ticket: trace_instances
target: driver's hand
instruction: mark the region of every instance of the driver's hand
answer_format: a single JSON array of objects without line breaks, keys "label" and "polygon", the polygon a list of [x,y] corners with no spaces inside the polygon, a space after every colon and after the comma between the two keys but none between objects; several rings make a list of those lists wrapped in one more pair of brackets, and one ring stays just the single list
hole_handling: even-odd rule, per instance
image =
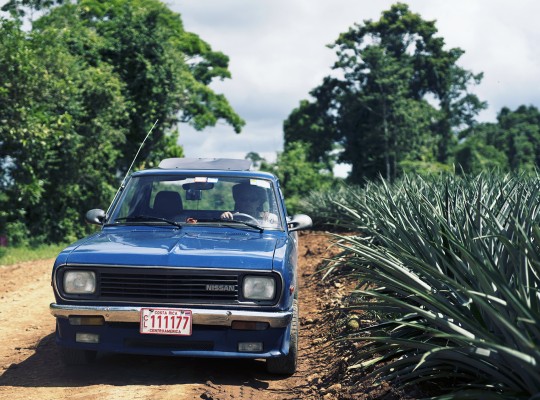
[{"label": "driver's hand", "polygon": [[229,211],[227,211],[221,214],[221,219],[228,219],[233,220],[233,214]]}]

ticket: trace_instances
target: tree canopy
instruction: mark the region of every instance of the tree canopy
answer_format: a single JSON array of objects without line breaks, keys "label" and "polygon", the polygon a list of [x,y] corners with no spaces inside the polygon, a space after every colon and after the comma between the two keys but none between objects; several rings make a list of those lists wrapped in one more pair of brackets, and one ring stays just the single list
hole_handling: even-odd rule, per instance
[{"label": "tree canopy", "polygon": [[463,69],[456,63],[464,52],[457,48],[447,50],[443,39],[438,36],[434,21],[426,21],[419,15],[410,11],[406,4],[398,3],[383,13],[378,21],[367,20],[352,27],[329,46],[336,51],[337,60],[333,67],[335,74],[324,79],[321,85],[311,91],[312,101],[303,100],[284,123],[285,144],[300,141],[312,144],[309,161],[325,162],[335,154],[335,149],[342,149],[337,160],[353,165],[349,180],[356,182],[382,175],[390,179],[396,176],[400,162],[408,160],[417,160],[447,162],[456,143],[456,129],[473,123],[475,115],[486,105],[467,90],[469,86],[480,82],[482,76]]},{"label": "tree canopy", "polygon": [[460,133],[463,140],[456,152],[456,162],[460,167],[460,171],[467,173],[477,173],[487,168],[496,169],[504,172],[535,171],[540,165],[540,112],[537,107],[521,105],[514,112],[504,106],[498,114],[496,123],[481,123]]},{"label": "tree canopy", "polygon": [[310,145],[299,141],[291,144],[286,151],[277,153],[277,160],[274,162],[269,162],[257,153],[253,152],[248,153],[245,158],[251,160],[256,168],[272,173],[278,177],[284,196],[288,213],[292,215],[301,211],[301,200],[307,197],[311,192],[325,190],[336,185],[339,181],[334,178],[332,172],[322,163],[317,163],[308,161],[308,155],[310,152]]},{"label": "tree canopy", "polygon": [[[177,145],[178,133],[175,125],[180,121],[188,122],[199,130],[223,120],[239,132],[244,124],[223,95],[213,92],[208,86],[213,80],[230,78],[227,55],[212,50],[211,46],[193,33],[185,31],[179,14],[172,12],[159,0],[81,0],[74,2],[29,0],[12,0],[6,6],[14,18],[0,20],[0,183],[3,194],[0,198],[2,230],[9,232],[11,237],[30,237],[50,241],[73,239],[83,234],[87,228],[81,222],[82,211],[94,207],[106,207],[143,139],[155,121],[159,121],[139,157],[147,166],[164,157],[182,155],[182,148]],[[23,29],[22,18],[29,7],[42,12],[29,31]]]}]

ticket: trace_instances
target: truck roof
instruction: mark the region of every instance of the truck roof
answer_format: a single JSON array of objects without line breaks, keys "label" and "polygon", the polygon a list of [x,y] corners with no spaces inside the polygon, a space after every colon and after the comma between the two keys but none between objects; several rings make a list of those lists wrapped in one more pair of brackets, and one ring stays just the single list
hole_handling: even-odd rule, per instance
[{"label": "truck roof", "polygon": [[273,173],[251,169],[251,161],[238,159],[210,158],[169,158],[161,161],[157,168],[142,170],[134,172],[132,176],[160,175],[179,174],[186,174],[190,175],[199,174],[203,174],[206,176],[228,176],[230,177],[243,176],[247,178],[264,179],[269,179],[277,182],[277,178]]},{"label": "truck roof", "polygon": [[161,161],[158,168],[163,169],[199,170],[218,170],[241,171],[249,171],[252,164],[250,160],[240,159],[212,158],[168,158]]}]

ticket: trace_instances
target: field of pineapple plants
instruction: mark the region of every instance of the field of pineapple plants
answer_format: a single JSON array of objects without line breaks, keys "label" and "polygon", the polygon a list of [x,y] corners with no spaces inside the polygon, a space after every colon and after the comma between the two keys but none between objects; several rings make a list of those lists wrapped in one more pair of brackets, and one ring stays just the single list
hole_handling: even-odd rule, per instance
[{"label": "field of pineapple plants", "polygon": [[327,274],[343,271],[353,274],[359,285],[350,296],[350,312],[361,312],[375,322],[347,334],[345,340],[361,343],[348,370],[358,375],[358,379],[386,381],[402,389],[419,385],[439,399],[540,399],[540,180],[538,175],[511,175],[483,174],[475,177],[444,176],[436,178],[406,177],[392,184],[381,182],[368,184],[363,187],[344,187],[332,192],[312,194],[305,206],[317,224],[336,231],[349,231],[342,235],[335,235],[335,242],[343,251],[330,262]]}]

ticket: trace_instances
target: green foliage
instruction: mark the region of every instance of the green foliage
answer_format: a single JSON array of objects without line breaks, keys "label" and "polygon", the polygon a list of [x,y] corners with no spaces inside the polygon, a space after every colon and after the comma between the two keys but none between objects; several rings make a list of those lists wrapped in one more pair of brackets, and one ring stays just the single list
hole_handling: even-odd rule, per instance
[{"label": "green foliage", "polygon": [[508,161],[504,153],[496,148],[495,146],[488,144],[479,137],[475,136],[470,138],[466,141],[458,146],[455,153],[455,162],[458,167],[457,173],[477,174],[487,170],[494,170],[496,169],[503,172],[508,170]]},{"label": "green foliage", "polygon": [[[309,150],[307,157],[308,161],[316,163],[322,163],[330,170],[337,156],[331,153],[338,138],[338,133],[334,125],[334,118],[326,111],[330,109],[331,95],[332,90],[324,84],[320,87],[311,92],[318,100],[314,102],[310,102],[306,100],[301,101],[299,107],[292,111],[287,120],[284,121],[284,138],[286,147],[290,143],[302,142],[308,146]],[[328,79],[328,86],[332,84]]]},{"label": "green foliage", "polygon": [[[325,169],[323,163],[315,163],[308,161],[309,146],[302,142],[295,142],[290,144],[283,153],[278,153],[277,160],[275,163],[262,162],[260,168],[261,170],[274,173],[278,178],[285,198],[288,214],[292,214],[301,212],[301,199],[305,197],[312,191],[323,190],[332,186],[335,182],[332,172]],[[250,158],[258,158],[251,153]]]},{"label": "green foliage", "polygon": [[30,233],[28,229],[25,224],[21,221],[15,221],[6,224],[4,230],[6,237],[9,238],[9,244],[13,246],[27,246],[30,242]]},{"label": "green foliage", "polygon": [[219,119],[232,125],[238,133],[245,123],[232,109],[223,95],[214,93],[208,86],[214,79],[225,79],[231,77],[228,68],[228,57],[221,53],[212,51],[211,46],[192,33],[185,31],[179,15],[168,9],[160,0],[117,0],[113,1],[93,0],[80,0],[77,4],[58,7],[34,24],[35,28],[64,32],[79,26],[95,35],[98,43],[89,43],[88,36],[74,37],[67,38],[67,44],[78,57],[91,63],[101,61],[110,66],[123,84],[122,94],[128,105],[127,111],[126,140],[123,151],[117,162],[117,169],[125,171],[153,122],[160,120],[146,147],[142,149],[141,159],[147,159],[150,155],[149,165],[156,165],[164,152],[178,152],[165,137],[178,121],[189,122],[197,129],[215,125]]},{"label": "green foliage", "polygon": [[401,174],[406,175],[411,175],[415,174],[424,177],[437,176],[445,174],[453,174],[454,172],[453,168],[446,164],[439,163],[435,161],[430,162],[426,161],[415,161],[405,160],[399,163],[399,167]]},{"label": "green foliage", "polygon": [[64,244],[30,246],[28,245],[4,248],[0,248],[0,266],[5,266],[25,262],[53,258],[67,245],[63,243]]},{"label": "green foliage", "polygon": [[252,162],[252,166],[256,169],[259,169],[262,163],[267,161],[264,158],[257,153],[255,152],[249,152],[245,157],[246,160],[250,160]]},{"label": "green foliage", "polygon": [[[358,186],[350,186],[342,182],[328,189],[313,191],[301,200],[300,204],[304,212],[310,215],[313,221],[313,229],[322,230],[346,231],[349,230],[355,231],[356,225],[351,223],[351,219],[347,214],[343,212],[343,204],[351,204],[363,189]],[[366,183],[365,190],[367,190],[371,183]]]},{"label": "green foliage", "polygon": [[461,134],[465,139],[456,154],[456,163],[461,165],[462,169],[467,172],[478,172],[483,166],[496,167],[508,171],[534,171],[540,164],[540,112],[535,106],[520,106],[514,112],[504,107],[497,116],[497,123],[487,123],[479,124]]},{"label": "green foliage", "polygon": [[540,183],[539,176],[482,174],[478,176],[461,178],[450,176],[426,179],[406,177],[392,186],[383,182],[358,189],[339,204],[343,214],[361,235],[336,237],[344,252],[335,260],[334,267],[352,269],[359,279],[359,288],[351,296],[351,308],[373,311],[386,318],[349,336],[349,340],[365,342],[356,355],[356,362],[350,369],[361,369],[363,379],[375,376],[401,387],[426,382],[444,398],[532,398],[540,394],[540,374],[538,368],[540,361],[540,209],[538,202]]},{"label": "green foliage", "polygon": [[7,12],[14,18],[24,18],[28,11],[24,8],[28,8],[31,15],[34,11],[38,11],[44,8],[48,8],[56,4],[62,4],[66,0],[8,0],[1,8],[2,11]]},{"label": "green foliage", "polygon": [[[85,229],[80,217],[81,212],[92,203],[102,204],[111,199],[115,184],[116,162],[125,139],[126,104],[121,93],[122,84],[107,65],[89,66],[79,62],[59,41],[56,32],[24,33],[15,24],[5,23],[2,27],[10,32],[3,36],[5,53],[0,53],[0,68],[9,71],[0,82],[0,120],[6,121],[0,128],[3,140],[0,147],[0,157],[4,166],[2,180],[6,194],[7,222],[23,223],[29,232],[21,230],[22,234],[45,240],[58,241],[82,235]],[[76,216],[75,220],[68,225],[67,219]]]},{"label": "green foliage", "polygon": [[464,125],[471,125],[475,116],[486,105],[467,91],[469,85],[480,82],[481,74],[475,75],[456,65],[463,52],[458,48],[445,50],[443,39],[436,36],[437,30],[434,22],[424,20],[417,14],[411,12],[406,4],[398,3],[383,13],[378,21],[367,20],[343,33],[331,47],[336,51],[337,59],[334,68],[342,78],[325,77],[322,84],[311,92],[314,101],[302,101],[285,122],[285,143],[300,141],[311,144],[308,161],[316,162],[332,160],[335,147],[343,149],[338,160],[353,165],[349,180],[356,184],[382,175],[389,180],[397,178],[401,161],[425,161],[429,159],[443,164],[448,162],[455,142],[454,131]]},{"label": "green foliage", "polygon": [[[222,95],[214,93],[208,86],[214,79],[225,79],[229,77],[227,56],[214,50],[196,35],[185,31],[179,15],[171,11],[159,0],[82,0],[74,2],[49,1],[11,1],[6,6],[17,19],[12,20],[0,19],[0,193],[0,220],[15,242],[21,242],[25,236],[49,242],[72,240],[89,232],[90,228],[83,223],[82,216],[87,209],[98,207],[106,208],[144,137],[155,121],[160,121],[139,155],[139,165],[150,167],[163,158],[183,155],[175,125],[180,120],[190,122],[198,129],[213,125],[219,120],[230,123],[238,133],[244,123]],[[21,17],[27,8],[41,11],[41,17],[32,23],[32,29],[29,33],[22,29]]]}]

